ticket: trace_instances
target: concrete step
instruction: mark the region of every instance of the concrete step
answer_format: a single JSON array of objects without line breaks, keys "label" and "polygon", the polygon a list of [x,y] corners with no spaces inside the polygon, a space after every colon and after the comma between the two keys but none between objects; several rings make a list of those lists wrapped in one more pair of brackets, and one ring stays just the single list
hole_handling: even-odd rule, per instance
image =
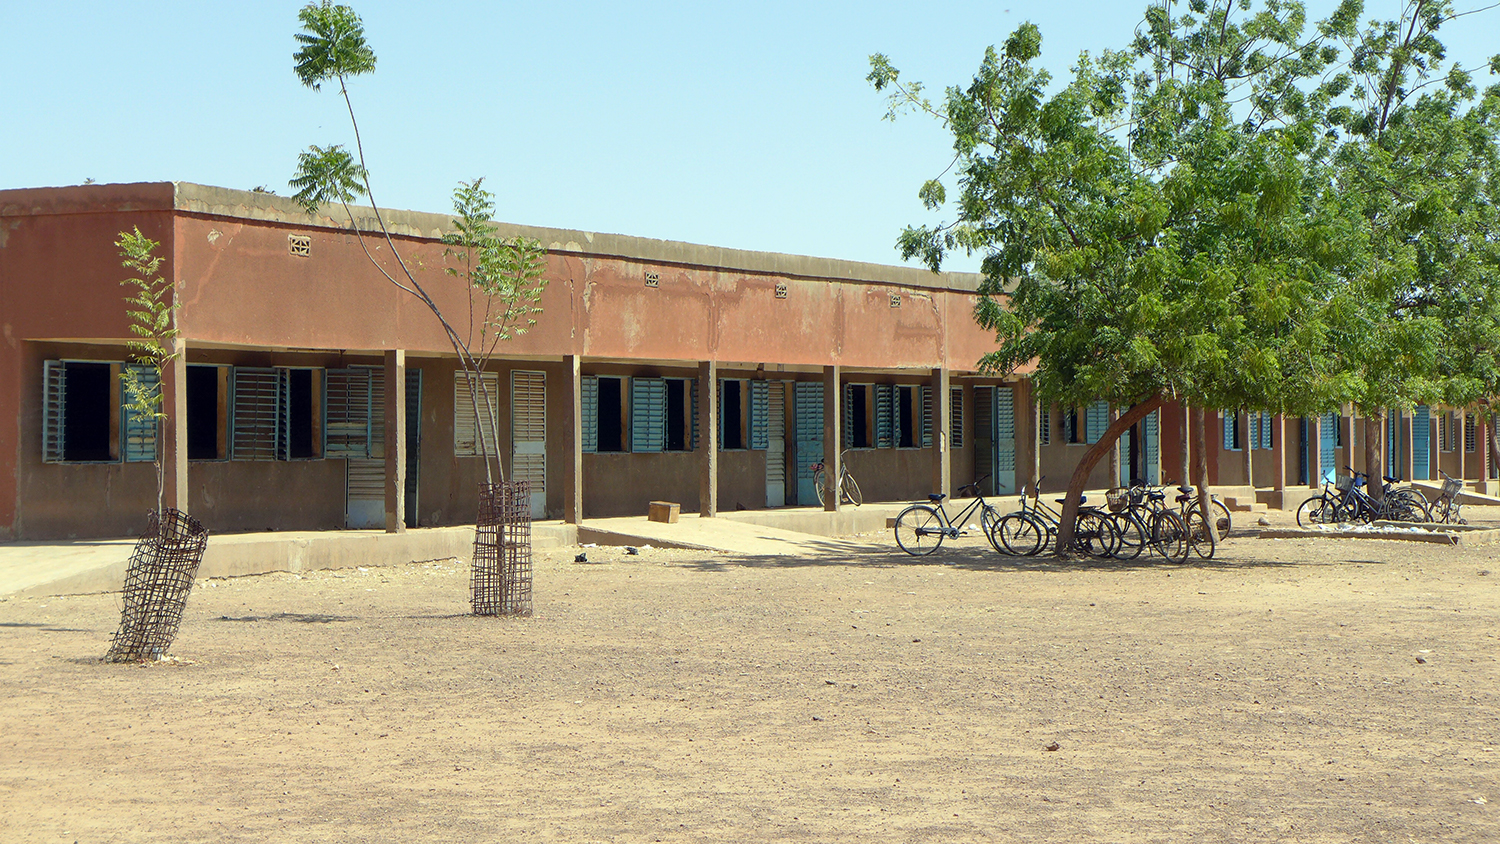
[{"label": "concrete step", "polygon": [[1221,499],[1231,513],[1239,512],[1262,513],[1268,512],[1268,504],[1253,500],[1248,501],[1237,496],[1229,496]]}]

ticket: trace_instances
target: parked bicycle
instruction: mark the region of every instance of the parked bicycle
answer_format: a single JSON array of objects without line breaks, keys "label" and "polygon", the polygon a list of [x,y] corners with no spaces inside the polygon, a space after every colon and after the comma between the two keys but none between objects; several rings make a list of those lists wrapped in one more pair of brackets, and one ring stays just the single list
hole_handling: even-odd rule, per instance
[{"label": "parked bicycle", "polygon": [[[862,495],[857,483],[850,473],[848,466],[848,458],[849,450],[841,452],[838,484],[841,502],[858,507],[862,504]],[[818,462],[810,465],[813,483],[819,504],[824,506],[827,497],[831,492],[824,462]]]},{"label": "parked bicycle", "polygon": [[928,503],[910,505],[898,515],[893,528],[898,545],[907,553],[914,556],[924,556],[935,552],[946,538],[955,539],[967,535],[972,514],[979,513],[979,528],[996,550],[1001,550],[994,536],[994,526],[1001,519],[998,510],[986,502],[979,487],[991,475],[986,475],[976,481],[958,488],[959,495],[972,494],[975,498],[953,519],[947,513],[944,493],[930,493]]},{"label": "parked bicycle", "polygon": [[1429,515],[1432,521],[1448,524],[1466,525],[1468,521],[1461,516],[1461,507],[1457,499],[1459,494],[1463,491],[1463,482],[1440,471],[1443,481],[1441,492],[1439,496],[1432,504],[1429,510]]},{"label": "parked bicycle", "polygon": [[[1024,486],[1021,491],[1021,509],[1003,517],[995,527],[1000,541],[991,540],[994,545],[1005,548],[1008,553],[1021,556],[1034,556],[1054,545],[1061,522],[1061,513],[1040,501],[1039,489],[1033,488],[1030,504]],[[1120,542],[1120,535],[1109,515],[1096,507],[1081,506],[1075,522],[1072,550],[1086,556],[1103,559],[1113,556]],[[1056,503],[1063,504],[1066,499],[1058,498]],[[1081,503],[1086,505],[1087,497]]]},{"label": "parked bicycle", "polygon": [[1411,487],[1396,487],[1396,478],[1384,477],[1383,497],[1378,501],[1362,489],[1368,482],[1368,475],[1345,466],[1350,475],[1339,475],[1331,492],[1326,481],[1322,494],[1303,502],[1297,513],[1298,525],[1305,527],[1316,524],[1382,521],[1427,522],[1432,520],[1430,509],[1424,496]]},{"label": "parked bicycle", "polygon": [[1106,496],[1112,519],[1120,536],[1120,544],[1114,555],[1118,559],[1125,560],[1136,559],[1143,551],[1158,554],[1169,560],[1184,562],[1189,554],[1185,527],[1180,516],[1165,505],[1165,491],[1136,483],[1129,488],[1110,490]]}]

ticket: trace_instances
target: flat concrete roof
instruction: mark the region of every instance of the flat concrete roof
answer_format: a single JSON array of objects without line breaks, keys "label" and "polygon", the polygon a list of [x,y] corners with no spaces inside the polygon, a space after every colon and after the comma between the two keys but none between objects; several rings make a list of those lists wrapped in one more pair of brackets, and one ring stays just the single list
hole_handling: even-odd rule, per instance
[{"label": "flat concrete roof", "polygon": [[[728,248],[616,234],[531,226],[496,221],[503,235],[535,238],[551,252],[630,260],[650,264],[670,264],[809,279],[821,279],[974,292],[983,277],[978,273],[933,272],[920,268]],[[182,182],[159,182],[0,190],[0,217],[171,210],[207,216],[270,222],[286,226],[349,230],[346,214],[340,206],[325,206],[313,217],[290,197]],[[452,215],[383,208],[379,211],[392,235],[436,240],[451,227]],[[373,207],[352,205],[358,226],[361,231],[378,230]]]}]

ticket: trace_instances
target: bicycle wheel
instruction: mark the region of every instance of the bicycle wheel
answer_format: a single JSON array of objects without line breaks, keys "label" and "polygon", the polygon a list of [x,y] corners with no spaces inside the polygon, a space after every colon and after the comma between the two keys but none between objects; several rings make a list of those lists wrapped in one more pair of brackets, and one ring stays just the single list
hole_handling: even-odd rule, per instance
[{"label": "bicycle wheel", "polygon": [[813,473],[812,480],[819,506],[825,506],[825,492],[826,472],[822,469],[818,469]]},{"label": "bicycle wheel", "polygon": [[1006,553],[1019,556],[1033,556],[1040,552],[1046,543],[1047,533],[1046,529],[1030,516],[1024,513],[1015,512],[1006,515],[997,522],[991,539],[992,543],[996,542],[995,536],[999,536],[997,549],[1003,547]]},{"label": "bicycle wheel", "polygon": [[1148,543],[1146,530],[1134,512],[1127,510],[1122,512],[1111,514],[1110,518],[1120,538],[1119,546],[1115,553],[1116,559],[1129,560],[1137,558]]},{"label": "bicycle wheel", "polygon": [[[1216,544],[1213,537],[1208,534],[1208,528],[1200,510],[1195,507],[1188,512],[1186,520],[1186,533],[1187,541],[1193,553],[1204,559],[1210,559],[1214,556]],[[1184,554],[1183,562],[1187,561],[1188,555]]]},{"label": "bicycle wheel", "polygon": [[841,494],[843,503],[852,503],[856,508],[862,504],[862,495],[858,486],[852,475],[845,472],[843,475],[841,485]]},{"label": "bicycle wheel", "polygon": [[894,529],[896,541],[903,551],[913,556],[923,556],[931,554],[940,547],[946,534],[944,522],[941,515],[933,508],[925,505],[912,505],[904,510],[898,515]]},{"label": "bicycle wheel", "polygon": [[1227,538],[1232,530],[1232,517],[1226,505],[1216,499],[1211,498],[1211,511],[1216,514],[1216,524],[1221,538]]},{"label": "bicycle wheel", "polygon": [[1430,509],[1425,498],[1414,490],[1407,488],[1392,490],[1387,496],[1388,502],[1397,520],[1411,522],[1427,522],[1431,521]]},{"label": "bicycle wheel", "polygon": [[998,533],[998,526],[1001,519],[998,510],[986,504],[981,507],[980,518],[980,527],[987,540],[998,553],[1005,554],[1009,553],[1004,547]]},{"label": "bicycle wheel", "polygon": [[1119,543],[1119,535],[1110,519],[1102,512],[1090,509],[1081,510],[1075,523],[1073,542],[1073,550],[1096,559],[1108,559],[1113,556]]},{"label": "bicycle wheel", "polygon": [[1153,550],[1167,560],[1184,562],[1190,552],[1186,537],[1186,529],[1182,520],[1176,513],[1168,511],[1159,511],[1153,515],[1151,525],[1151,538]]},{"label": "bicycle wheel", "polygon": [[1332,524],[1337,522],[1337,507],[1334,501],[1323,496],[1318,496],[1304,501],[1299,507],[1296,513],[1296,520],[1299,527],[1308,528],[1322,524]]}]

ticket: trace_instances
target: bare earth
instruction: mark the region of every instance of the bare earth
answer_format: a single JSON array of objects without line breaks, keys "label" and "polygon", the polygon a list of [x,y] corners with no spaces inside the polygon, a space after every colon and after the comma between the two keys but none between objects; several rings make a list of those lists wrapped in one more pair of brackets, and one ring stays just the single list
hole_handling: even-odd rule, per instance
[{"label": "bare earth", "polygon": [[467,617],[467,571],[453,562],[211,581],[194,590],[174,653],[180,662],[137,667],[97,663],[118,620],[118,595],[0,601],[0,842],[498,841],[516,836],[550,841],[1099,841],[1500,842],[1500,547],[1452,548],[1394,542],[1230,540],[1215,562],[1181,567],[1156,562],[1097,566],[1003,559],[971,542],[920,561],[903,556],[882,536],[883,549],[847,559],[745,559],[686,551],[589,549],[586,565],[561,550],[538,558],[534,619],[501,620]]}]

